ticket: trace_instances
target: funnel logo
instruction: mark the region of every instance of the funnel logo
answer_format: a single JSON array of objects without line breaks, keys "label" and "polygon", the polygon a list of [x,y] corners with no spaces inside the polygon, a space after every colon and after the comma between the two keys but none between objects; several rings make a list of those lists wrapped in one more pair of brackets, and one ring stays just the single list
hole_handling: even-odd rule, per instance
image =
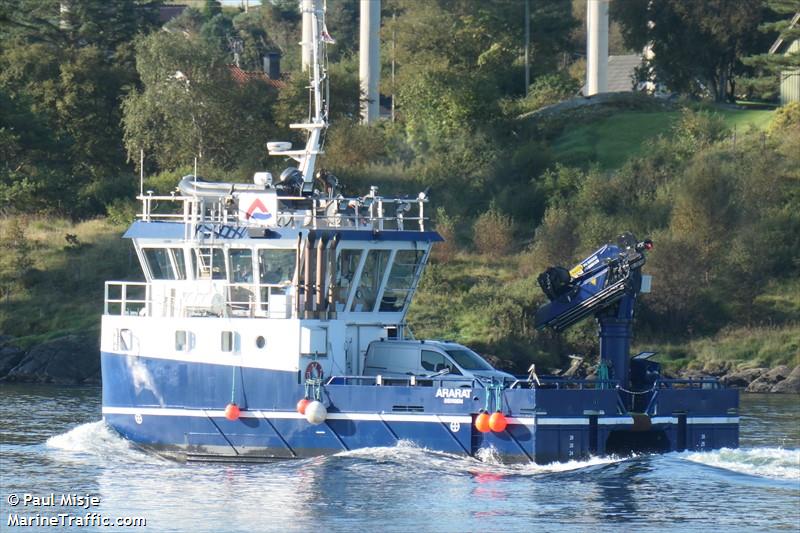
[{"label": "funnel logo", "polygon": [[252,203],[248,209],[246,213],[246,219],[248,220],[252,218],[254,219],[263,221],[272,218],[272,215],[261,200],[257,198]]}]

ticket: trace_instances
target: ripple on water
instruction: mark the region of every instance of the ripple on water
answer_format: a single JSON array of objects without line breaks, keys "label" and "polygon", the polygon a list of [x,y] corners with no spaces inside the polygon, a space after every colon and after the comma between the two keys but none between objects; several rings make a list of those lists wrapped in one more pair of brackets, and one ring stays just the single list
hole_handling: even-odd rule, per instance
[{"label": "ripple on water", "polygon": [[129,441],[123,438],[112,429],[103,420],[79,425],[64,433],[49,438],[46,442],[46,447],[56,453],[56,458],[76,460],[93,460],[98,458],[104,461],[124,463],[161,462],[160,458],[140,451]]},{"label": "ripple on water", "polygon": [[786,480],[800,480],[800,449],[788,449],[772,447],[731,449],[727,448],[708,452],[686,452],[680,455],[686,460],[749,475]]}]

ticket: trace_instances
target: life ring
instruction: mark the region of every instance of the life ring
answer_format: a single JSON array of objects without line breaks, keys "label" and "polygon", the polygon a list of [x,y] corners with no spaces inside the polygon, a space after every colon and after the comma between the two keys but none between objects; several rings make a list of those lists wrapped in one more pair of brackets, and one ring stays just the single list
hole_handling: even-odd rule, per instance
[{"label": "life ring", "polygon": [[305,376],[306,380],[319,380],[323,379],[324,373],[323,369],[321,365],[318,361],[312,361],[307,365],[305,372]]}]

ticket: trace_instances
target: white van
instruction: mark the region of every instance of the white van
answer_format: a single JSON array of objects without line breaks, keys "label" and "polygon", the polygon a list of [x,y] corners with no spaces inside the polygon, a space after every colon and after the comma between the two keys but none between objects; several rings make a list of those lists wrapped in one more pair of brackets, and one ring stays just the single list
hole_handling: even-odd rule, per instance
[{"label": "white van", "polygon": [[450,376],[461,376],[471,379],[475,378],[492,379],[503,381],[515,379],[513,375],[495,369],[479,355],[467,347],[456,343],[440,341],[378,340],[370,343],[365,357],[363,374],[367,376],[410,376],[429,377],[436,374],[446,374]]}]

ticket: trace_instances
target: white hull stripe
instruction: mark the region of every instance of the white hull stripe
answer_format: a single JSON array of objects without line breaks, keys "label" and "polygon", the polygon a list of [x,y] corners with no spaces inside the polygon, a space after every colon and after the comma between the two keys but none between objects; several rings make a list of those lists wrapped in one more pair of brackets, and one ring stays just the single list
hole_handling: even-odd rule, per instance
[{"label": "white hull stripe", "polygon": [[[469,416],[396,414],[392,413],[328,413],[327,419],[336,420],[366,421],[451,423],[456,422],[469,424],[473,419]],[[138,407],[107,407],[103,406],[102,414],[171,416],[224,418],[225,414],[224,410],[167,408]],[[300,419],[305,420],[305,416],[297,412],[285,411],[242,410],[239,418]]]},{"label": "white hull stripe", "polygon": [[[329,413],[327,418],[331,420],[406,422],[451,423],[455,422],[471,424],[472,416],[381,413]],[[102,414],[127,415],[140,415],[224,418],[225,414],[224,410],[140,407],[109,407],[103,406]],[[533,426],[537,425],[589,425],[589,418],[562,418],[506,417],[509,424]],[[305,416],[296,412],[281,411],[243,410],[240,414],[240,418],[305,419]],[[739,417],[687,417],[687,424],[739,424]],[[598,419],[598,425],[633,425],[633,419],[629,417],[607,417]],[[654,417],[650,420],[653,424],[678,423],[677,417]]]}]

